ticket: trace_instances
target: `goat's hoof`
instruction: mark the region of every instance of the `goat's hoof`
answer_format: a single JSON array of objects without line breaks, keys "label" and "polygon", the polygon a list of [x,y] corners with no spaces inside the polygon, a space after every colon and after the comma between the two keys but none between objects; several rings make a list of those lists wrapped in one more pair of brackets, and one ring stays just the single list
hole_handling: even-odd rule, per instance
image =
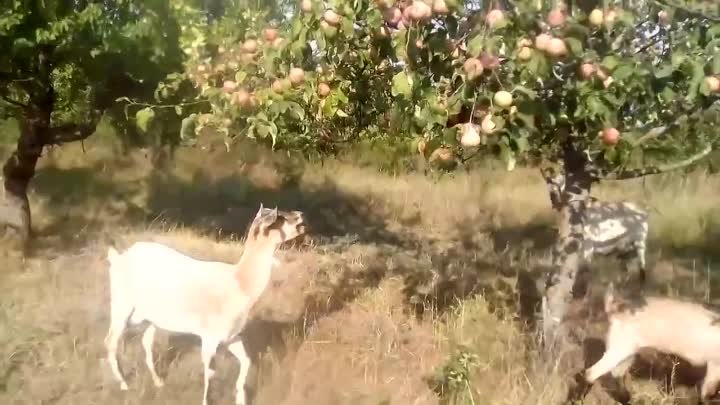
[{"label": "goat's hoof", "polygon": [[164,381],[160,380],[154,380],[154,383],[155,387],[160,388],[164,387]]},{"label": "goat's hoof", "polygon": [[125,391],[127,391],[129,388],[126,382],[121,382],[120,385],[120,390]]}]

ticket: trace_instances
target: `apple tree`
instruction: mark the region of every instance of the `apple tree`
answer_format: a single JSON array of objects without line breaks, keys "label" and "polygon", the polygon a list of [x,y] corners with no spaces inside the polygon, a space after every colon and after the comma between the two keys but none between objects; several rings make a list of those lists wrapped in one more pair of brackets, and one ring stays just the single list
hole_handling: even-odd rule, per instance
[{"label": "apple tree", "polygon": [[[364,139],[404,138],[430,161],[446,162],[467,159],[484,149],[497,153],[512,171],[518,161],[558,165],[567,180],[562,199],[560,235],[555,251],[556,271],[548,278],[544,316],[545,342],[552,348],[556,330],[567,309],[579,264],[585,208],[592,184],[605,179],[620,180],[687,166],[707,155],[717,143],[717,134],[707,130],[717,120],[720,89],[720,13],[716,2],[699,0],[678,3],[672,0],[584,0],[576,4],[535,0],[474,1],[438,0],[298,0],[292,13],[268,23],[272,8],[228,1],[222,17],[212,22],[200,21],[183,29],[189,37],[184,72],[159,86],[170,94],[182,83],[191,82],[197,93],[192,97],[207,102],[201,110],[182,110],[181,138],[190,144],[207,129],[225,133],[228,147],[239,137],[250,137],[278,148],[332,153],[345,144]],[[129,102],[141,124],[146,125],[156,107]]]}]

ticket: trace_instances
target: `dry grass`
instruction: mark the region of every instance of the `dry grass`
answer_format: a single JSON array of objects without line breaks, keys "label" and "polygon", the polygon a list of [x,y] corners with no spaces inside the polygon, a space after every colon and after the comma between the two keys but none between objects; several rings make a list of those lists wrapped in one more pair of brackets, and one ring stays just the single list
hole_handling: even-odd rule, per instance
[{"label": "dry grass", "polygon": [[[432,180],[419,174],[385,175],[373,170],[336,162],[297,164],[251,150],[235,152],[181,150],[165,168],[156,170],[142,151],[123,156],[116,146],[99,137],[84,146],[70,145],[45,157],[31,192],[37,237],[32,257],[23,263],[6,256],[0,282],[0,404],[131,404],[198,403],[202,392],[202,372],[196,339],[159,333],[159,372],[168,376],[165,389],[155,390],[142,361],[137,332],[127,342],[123,365],[131,371],[130,392],[120,393],[104,361],[103,340],[109,319],[105,252],[109,243],[122,245],[138,239],[158,239],[198,257],[234,261],[242,252],[241,235],[259,203],[306,211],[312,226],[313,239],[281,251],[283,266],[275,272],[271,286],[254,310],[245,334],[254,364],[249,377],[255,404],[426,404],[447,403],[507,405],[553,403],[560,398],[564,381],[538,357],[532,333],[533,315],[538,296],[537,283],[554,237],[549,203],[541,177],[534,170],[518,169],[512,173],[482,169]],[[593,193],[606,199],[631,199],[651,209],[651,247],[649,255],[653,288],[660,293],[715,298],[714,249],[719,239],[720,211],[716,204],[720,180],[703,172],[684,177],[665,175],[643,181],[603,185]],[[668,393],[659,389],[658,377],[667,367],[662,362],[652,368],[639,364],[632,389],[640,402],[669,403],[692,392],[675,386]],[[230,401],[237,367],[230,359],[222,359],[213,392],[220,402]],[[618,276],[616,262],[610,259],[595,262],[595,294],[608,279]],[[595,388],[586,403],[612,403],[603,391]]]}]

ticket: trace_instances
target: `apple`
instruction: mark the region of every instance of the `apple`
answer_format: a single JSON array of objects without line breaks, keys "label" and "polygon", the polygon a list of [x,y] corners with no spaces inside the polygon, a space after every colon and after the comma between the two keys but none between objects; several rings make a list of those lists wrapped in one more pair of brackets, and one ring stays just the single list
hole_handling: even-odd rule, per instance
[{"label": "apple", "polygon": [[552,56],[557,57],[565,56],[567,53],[567,47],[565,43],[562,39],[558,38],[553,38],[548,42],[546,52]]},{"label": "apple", "polygon": [[486,114],[482,120],[481,123],[481,128],[482,132],[486,134],[490,134],[494,132],[496,125],[492,120],[492,114]]},{"label": "apple", "polygon": [[716,92],[720,91],[720,80],[718,77],[714,76],[708,76],[704,78],[704,82],[705,84],[711,92]]},{"label": "apple", "polygon": [[312,10],[312,1],[310,0],[301,0],[301,5],[300,7],[303,13],[310,13]]},{"label": "apple", "polygon": [[289,74],[289,79],[291,83],[294,86],[298,86],[304,81],[305,73],[303,69],[295,67],[294,67],[290,69]]},{"label": "apple", "polygon": [[333,26],[337,26],[340,22],[341,16],[334,11],[330,9],[327,9],[323,14],[323,18],[329,25]]},{"label": "apple", "polygon": [[278,79],[277,79],[275,80],[274,80],[271,87],[274,92],[279,94],[283,92],[283,86],[282,82]]},{"label": "apple", "polygon": [[536,48],[543,51],[547,49],[549,43],[552,38],[553,37],[546,33],[542,33],[538,35],[537,35],[535,39],[535,48]]},{"label": "apple", "polygon": [[469,147],[474,147],[478,146],[481,142],[481,137],[476,125],[469,122],[461,125],[461,135],[460,142],[462,146]]},{"label": "apple", "polygon": [[257,41],[254,39],[247,39],[242,45],[242,50],[247,53],[252,53],[256,52],[257,48]]},{"label": "apple", "polygon": [[602,132],[602,140],[605,144],[610,146],[615,145],[618,143],[620,137],[620,133],[614,126],[609,128],[605,128]]},{"label": "apple", "polygon": [[512,105],[513,99],[512,95],[509,91],[502,90],[495,93],[493,98],[494,104],[500,107],[506,108]]},{"label": "apple", "polygon": [[588,80],[595,74],[596,70],[596,68],[594,64],[590,63],[583,63],[580,67],[581,76],[585,79]]},{"label": "apple", "polygon": [[330,86],[326,83],[323,82],[318,85],[318,95],[323,98],[330,94],[331,89]]},{"label": "apple", "polygon": [[593,9],[589,15],[589,20],[592,25],[596,27],[598,27],[602,25],[605,19],[604,15],[603,10],[595,8],[597,9]]},{"label": "apple", "polygon": [[530,47],[524,46],[518,51],[517,57],[522,61],[526,61],[529,60],[532,56],[532,50]]},{"label": "apple", "polygon": [[418,39],[417,41],[416,39],[415,46],[419,49],[423,49],[425,46],[424,42],[420,39]]},{"label": "apple", "polygon": [[531,47],[533,46],[533,42],[530,39],[526,38],[522,38],[517,41],[517,46],[518,48],[527,47]]},{"label": "apple", "polygon": [[463,67],[468,79],[473,80],[478,77],[482,74],[484,69],[482,64],[479,59],[475,58],[469,58],[464,62]]},{"label": "apple", "polygon": [[385,21],[392,27],[396,27],[400,22],[402,18],[402,12],[399,8],[395,7],[387,8],[383,13]]},{"label": "apple", "polygon": [[429,19],[432,15],[432,11],[430,6],[422,1],[416,0],[408,7],[409,11],[408,15],[411,21],[420,22]]},{"label": "apple", "polygon": [[665,25],[669,25],[670,21],[670,17],[668,12],[666,10],[662,10],[658,12],[658,19],[661,24]]},{"label": "apple", "polygon": [[263,30],[264,37],[266,41],[272,43],[278,36],[278,32],[276,29],[272,28],[267,28]]},{"label": "apple", "polygon": [[503,22],[505,18],[504,14],[501,10],[497,9],[491,9],[487,14],[485,19],[487,24],[490,28],[493,28],[502,22]]},{"label": "apple", "polygon": [[432,11],[436,14],[441,15],[445,15],[449,14],[449,10],[448,6],[445,1],[446,0],[434,0],[432,3]]},{"label": "apple", "polygon": [[615,21],[618,16],[618,12],[616,10],[612,9],[605,14],[605,21],[608,25],[612,25]]},{"label": "apple", "polygon": [[486,53],[483,52],[480,56],[480,61],[484,68],[486,68],[492,70],[496,69],[500,64],[499,58],[493,55]]},{"label": "apple", "polygon": [[244,89],[241,88],[236,92],[233,94],[232,103],[241,105],[243,107],[248,105],[250,100],[250,96],[248,92]]},{"label": "apple", "polygon": [[283,44],[285,41],[285,39],[281,37],[278,37],[274,39],[272,43],[273,47],[278,48],[280,48]]},{"label": "apple", "polygon": [[547,20],[548,24],[552,27],[557,27],[561,26],[565,23],[566,17],[564,11],[558,8],[551,10],[548,15]]},{"label": "apple", "polygon": [[223,89],[226,93],[230,93],[234,92],[237,88],[237,84],[236,82],[231,80],[226,80],[228,81],[224,81],[223,85]]}]

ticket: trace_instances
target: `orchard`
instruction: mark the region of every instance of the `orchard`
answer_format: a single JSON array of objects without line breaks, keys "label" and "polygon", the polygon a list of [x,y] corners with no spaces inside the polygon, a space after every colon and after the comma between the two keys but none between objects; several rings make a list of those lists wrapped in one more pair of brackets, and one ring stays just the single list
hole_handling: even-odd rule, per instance
[{"label": "orchard", "polygon": [[209,131],[224,134],[229,149],[237,138],[252,138],[275,149],[297,150],[309,154],[331,154],[362,140],[406,142],[408,152],[422,154],[429,162],[464,162],[482,149],[497,154],[511,171],[517,163],[551,165],[559,163],[566,178],[556,259],[558,274],[548,286],[547,303],[550,318],[561,319],[576,272],[585,206],[592,184],[603,179],[619,180],[686,166],[707,155],[717,143],[717,132],[712,130],[720,97],[720,11],[716,1],[636,0],[578,1],[507,0],[482,2],[449,0],[300,0],[294,3],[226,1],[222,13],[210,15],[193,1],[171,0],[166,7],[134,0],[103,5],[59,1],[29,9],[17,1],[0,16],[0,43],[10,57],[0,61],[0,114],[18,119],[22,130],[16,151],[5,165],[5,223],[29,236],[30,214],[26,192],[38,159],[46,146],[84,139],[93,133],[99,116],[107,113],[122,130],[189,146]]}]

